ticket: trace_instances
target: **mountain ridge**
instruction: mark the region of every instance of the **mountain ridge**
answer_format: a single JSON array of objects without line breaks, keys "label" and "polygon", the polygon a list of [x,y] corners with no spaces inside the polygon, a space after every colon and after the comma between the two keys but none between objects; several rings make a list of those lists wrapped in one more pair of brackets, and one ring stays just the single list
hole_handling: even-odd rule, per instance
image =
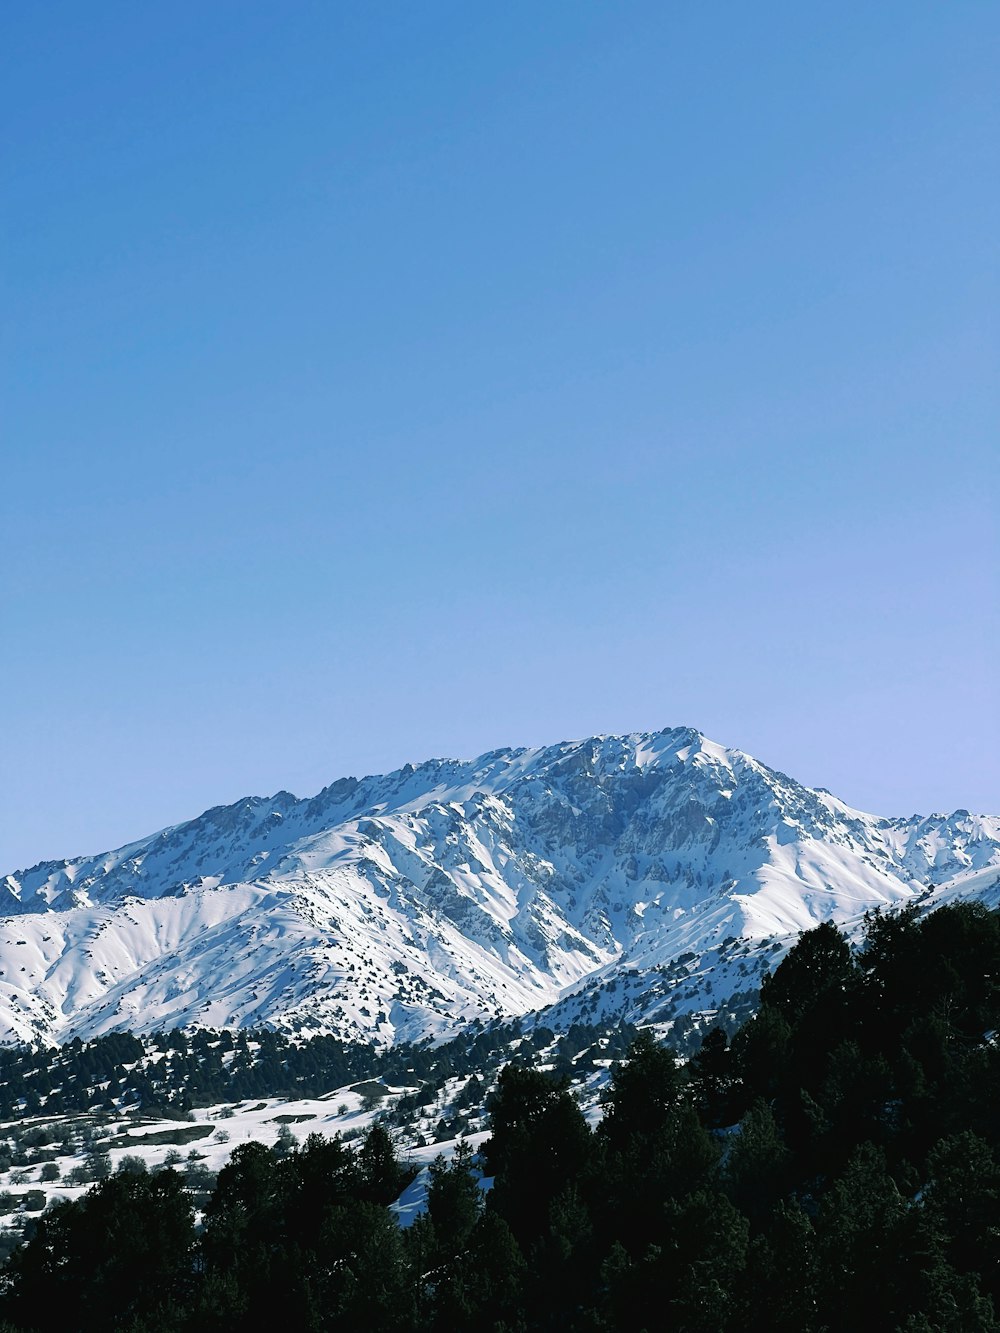
[{"label": "mountain ridge", "polygon": [[[1000,879],[1000,818],[966,812],[903,819],[872,816],[685,727],[544,746],[497,749],[469,761],[438,759],[363,778],[339,778],[312,797],[246,797],[105,853],[38,864],[3,877],[0,907],[0,1040],[50,1040],[126,1027],[271,1025],[287,1031],[323,1031],[380,1042],[441,1035],[471,1020],[562,1009],[607,1014],[614,978],[636,971],[631,1017],[673,1018],[699,1003],[708,1010],[759,977],[761,958],[817,921],[859,922],[865,911],[960,892],[991,898]],[[669,969],[690,953],[713,975],[696,993]]]}]

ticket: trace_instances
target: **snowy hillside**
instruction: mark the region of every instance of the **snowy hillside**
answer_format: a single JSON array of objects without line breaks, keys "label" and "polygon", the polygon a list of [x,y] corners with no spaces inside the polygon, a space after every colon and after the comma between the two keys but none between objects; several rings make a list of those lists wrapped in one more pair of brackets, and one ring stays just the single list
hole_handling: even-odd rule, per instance
[{"label": "snowy hillside", "polygon": [[1000,892],[1000,817],[953,814],[901,820],[860,813],[688,728],[600,738],[543,748],[495,751],[470,762],[435,760],[384,776],[341,779],[311,798],[253,797],[102,855],[42,864],[3,879],[0,927],[0,1040],[62,1040],[114,1030],[259,1024],[385,1042],[442,1033],[478,1018],[525,1013],[555,1005],[568,1016],[614,1012],[661,1017],[706,1008],[758,983],[760,972],[804,929],[823,919],[855,923],[868,908],[968,894],[993,900]]}]

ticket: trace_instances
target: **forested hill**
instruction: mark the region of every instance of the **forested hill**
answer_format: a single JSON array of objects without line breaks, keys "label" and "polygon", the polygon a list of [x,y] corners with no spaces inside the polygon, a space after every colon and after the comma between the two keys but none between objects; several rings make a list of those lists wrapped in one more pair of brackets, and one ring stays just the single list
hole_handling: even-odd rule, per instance
[{"label": "forested hill", "polygon": [[[592,1128],[562,1080],[530,1066],[530,1050],[504,1070],[490,1105],[491,1133],[478,1158],[462,1149],[432,1169],[427,1212],[402,1231],[387,1208],[409,1177],[377,1123],[357,1147],[316,1135],[284,1156],[256,1143],[240,1146],[220,1174],[198,1230],[182,1177],[170,1170],[147,1174],[120,1172],[44,1214],[2,1275],[2,1310],[9,1331],[128,1330],[132,1333],[190,1333],[259,1329],[261,1309],[280,1309],[288,1326],[314,1333],[345,1329],[412,1333],[675,1329],[701,1333],[852,1333],[867,1327],[893,1333],[981,1333],[999,1329],[1000,1264],[1000,916],[977,904],[954,904],[922,917],[913,909],[871,917],[859,951],[831,924],[808,931],[763,986],[761,1009],[731,1040],[714,1030],[686,1065],[643,1032],[611,1074],[603,1118]],[[494,1181],[484,1195],[480,1172]]]}]

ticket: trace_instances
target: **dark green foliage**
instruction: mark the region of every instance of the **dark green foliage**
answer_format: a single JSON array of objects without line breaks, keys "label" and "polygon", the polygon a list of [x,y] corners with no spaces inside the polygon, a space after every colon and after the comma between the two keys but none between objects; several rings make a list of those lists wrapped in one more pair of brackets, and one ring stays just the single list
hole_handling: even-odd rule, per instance
[{"label": "dark green foliage", "polygon": [[791,1025],[798,1027],[821,1012],[823,1024],[831,1024],[841,1019],[849,1001],[857,991],[858,972],[849,944],[835,925],[825,922],[802,935],[797,945],[773,973],[764,978],[761,990],[761,1003],[775,1010]]},{"label": "dark green foliage", "polygon": [[692,1056],[686,1071],[688,1087],[703,1123],[713,1128],[732,1123],[734,1058],[724,1030],[714,1026],[704,1037],[699,1050]]},{"label": "dark green foliage", "polygon": [[519,1333],[523,1328],[523,1295],[528,1266],[510,1229],[502,1217],[490,1210],[483,1214],[470,1236],[467,1249],[460,1255],[451,1280],[446,1279],[438,1288],[436,1318],[431,1326],[443,1333],[462,1330],[491,1330],[495,1333]]},{"label": "dark green foliage", "polygon": [[870,1144],[864,1144],[855,1151],[842,1176],[836,1180],[823,1200],[816,1223],[820,1260],[820,1288],[822,1308],[836,1312],[837,1328],[858,1328],[867,1317],[878,1328],[892,1328],[897,1324],[902,1300],[900,1262],[905,1231],[906,1202],[889,1174],[883,1154]]},{"label": "dark green foliage", "polygon": [[941,1140],[930,1153],[928,1160],[928,1178],[923,1197],[923,1207],[929,1225],[940,1240],[943,1254],[956,1271],[979,1274],[984,1287],[995,1299],[1000,1298],[1000,1166],[990,1145],[973,1133],[967,1131]]},{"label": "dark green foliage", "polygon": [[[267,1029],[242,1030],[235,1034],[202,1029],[190,1034],[176,1031],[140,1039],[129,1034],[112,1034],[84,1044],[78,1038],[58,1049],[0,1048],[0,1119],[36,1114],[43,1097],[46,1113],[61,1114],[117,1105],[180,1118],[191,1107],[276,1096],[314,1097],[349,1084],[362,1084],[381,1099],[387,1084],[422,1084],[424,1101],[451,1076],[479,1076],[507,1061],[512,1043],[521,1037],[517,1020],[474,1027],[435,1048],[427,1042],[407,1043],[385,1050],[319,1035],[299,1042]],[[632,1027],[615,1023],[592,1029],[576,1028],[576,1041],[584,1034],[614,1046],[634,1035]],[[554,1036],[545,1028],[528,1039],[533,1048]],[[466,1100],[470,1106],[478,1088],[473,1083]],[[149,1059],[151,1051],[164,1055],[163,1059]]]},{"label": "dark green foliage", "polygon": [[485,1174],[496,1177],[492,1202],[523,1246],[539,1236],[546,1229],[549,1208],[566,1187],[579,1179],[589,1162],[593,1148],[591,1132],[574,1099],[562,1085],[533,1070],[510,1064],[501,1074],[491,1105],[492,1135],[482,1149]]},{"label": "dark green foliage", "polygon": [[793,1028],[775,1008],[764,1005],[755,1017],[748,1022],[733,1038],[732,1052],[742,1091],[748,1098],[754,1096],[769,1100],[777,1096],[786,1085],[792,1057],[791,1041]]},{"label": "dark green foliage", "polygon": [[316,1258],[312,1276],[313,1323],[297,1325],[319,1329],[375,1329],[387,1331],[412,1328],[414,1315],[412,1289],[404,1262],[401,1235],[393,1217],[384,1208],[365,1202],[356,1201],[331,1208],[326,1214],[314,1251]]},{"label": "dark green foliage", "polygon": [[976,1041],[995,1023],[1000,992],[1000,917],[980,903],[951,904],[921,918],[912,909],[893,916],[875,913],[867,918],[867,939],[858,961],[867,978],[868,992],[880,996],[877,1025],[899,1034],[907,1028],[914,1015],[938,1015],[951,1030]]},{"label": "dark green foliage", "polygon": [[368,1131],[362,1143],[357,1159],[360,1182],[358,1192],[362,1199],[373,1204],[387,1205],[397,1198],[414,1173],[402,1167],[396,1158],[394,1148],[388,1133],[381,1124],[374,1123]]},{"label": "dark green foliage", "polygon": [[483,1196],[472,1168],[472,1149],[466,1144],[460,1142],[450,1164],[440,1157],[431,1165],[426,1220],[433,1229],[434,1254],[432,1261],[442,1263],[459,1255],[465,1248],[482,1212]]},{"label": "dark green foliage", "polygon": [[205,1214],[205,1230],[202,1245],[207,1270],[216,1274],[230,1273],[242,1277],[244,1269],[251,1284],[256,1280],[257,1265],[263,1263],[266,1269],[286,1200],[286,1175],[279,1175],[276,1158],[271,1150],[259,1143],[251,1142],[235,1149],[228,1164],[219,1174],[216,1188]]},{"label": "dark green foliage", "polygon": [[663,1294],[678,1326],[702,1333],[742,1329],[742,1312],[739,1302],[740,1279],[746,1267],[749,1238],[749,1223],[719,1191],[705,1190],[666,1204],[664,1211],[668,1243],[664,1248],[663,1268],[667,1278]]},{"label": "dark green foliage", "polygon": [[399,1165],[385,1130],[374,1125],[356,1153],[339,1140],[311,1134],[300,1148],[281,1157],[256,1142],[238,1147],[221,1173],[206,1213],[202,1250],[206,1280],[199,1301],[206,1327],[214,1327],[210,1313],[223,1329],[255,1328],[254,1313],[276,1300],[293,1327],[311,1331],[337,1327],[393,1329],[407,1326],[412,1296],[398,1228],[386,1208],[413,1176]]},{"label": "dark green foliage", "polygon": [[636,1140],[651,1140],[657,1136],[681,1098],[685,1082],[672,1051],[657,1045],[650,1032],[643,1032],[638,1035],[629,1050],[627,1061],[614,1072],[601,1130],[602,1136],[612,1149],[619,1149]]},{"label": "dark green foliage", "polygon": [[[766,982],[759,1012],[727,1042],[723,1031],[710,1031],[686,1067],[647,1033],[635,1038],[610,1077],[601,1126],[592,1131],[564,1081],[519,1062],[505,1067],[491,1100],[492,1132],[477,1161],[466,1146],[430,1167],[426,1214],[401,1233],[387,1206],[409,1182],[385,1126],[377,1123],[357,1146],[314,1134],[277,1152],[254,1143],[236,1149],[205,1202],[204,1233],[194,1238],[190,1197],[176,1173],[118,1174],[97,1184],[79,1203],[57,1205],[34,1220],[20,1212],[28,1236],[4,1269],[0,1319],[10,1330],[119,1329],[140,1333],[240,1333],[260,1327],[263,1311],[278,1310],[285,1326],[310,1333],[349,1329],[389,1333],[601,1333],[669,1329],[697,1333],[999,1333],[1000,1275],[1000,930],[996,913],[959,904],[929,915],[872,916],[858,955],[831,925],[807,933]],[[414,1106],[433,1100],[435,1077],[493,1049],[483,1028],[442,1057],[411,1047]],[[517,1055],[541,1051],[557,1071],[589,1051],[595,1031],[579,1026],[557,1043],[540,1028]],[[165,1057],[179,1070],[216,1048],[199,1034],[160,1037]],[[273,1077],[282,1066],[281,1042],[266,1046],[263,1065],[250,1062],[246,1038],[238,1033],[229,1044],[248,1076]],[[470,1076],[462,1093],[470,1108],[485,1090]],[[92,1140],[92,1170],[102,1171],[100,1146]],[[71,1058],[108,1060],[81,1046]],[[17,1167],[28,1135],[8,1155]],[[479,1173],[495,1178],[484,1198]]]},{"label": "dark green foliage", "polygon": [[680,1104],[665,1112],[658,1127],[643,1136],[604,1144],[601,1165],[593,1187],[599,1207],[594,1222],[603,1240],[618,1239],[632,1255],[640,1255],[660,1226],[665,1200],[683,1197],[711,1182],[720,1151],[690,1105]]},{"label": "dark green foliage", "polygon": [[790,1154],[784,1143],[773,1114],[766,1102],[756,1101],[741,1121],[740,1131],[731,1144],[725,1162],[723,1176],[733,1200],[743,1213],[756,1225],[762,1225],[771,1209],[787,1192]]},{"label": "dark green foliage", "polygon": [[766,1231],[754,1237],[749,1247],[742,1304],[747,1316],[746,1333],[813,1333],[817,1328],[817,1292],[819,1270],[814,1229],[800,1203],[782,1201],[772,1211]]},{"label": "dark green foliage", "polygon": [[162,1319],[165,1328],[172,1309],[187,1298],[194,1241],[193,1211],[175,1172],[163,1171],[151,1176],[120,1174],[98,1183],[82,1201],[59,1203],[37,1221],[32,1239],[12,1256],[4,1273],[5,1313],[16,1326],[62,1333],[69,1319],[79,1330],[105,1330],[121,1326],[131,1318]]}]

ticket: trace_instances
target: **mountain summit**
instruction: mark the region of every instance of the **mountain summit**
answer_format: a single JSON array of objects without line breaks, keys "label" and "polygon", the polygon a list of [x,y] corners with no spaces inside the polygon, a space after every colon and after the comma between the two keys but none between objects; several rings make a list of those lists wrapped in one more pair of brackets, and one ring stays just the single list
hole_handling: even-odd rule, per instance
[{"label": "mountain summit", "polygon": [[384,1042],[435,1035],[479,1018],[520,1014],[557,1004],[570,1018],[619,1010],[626,1016],[669,1017],[719,1004],[735,992],[754,989],[768,963],[803,930],[823,920],[857,924],[867,909],[968,894],[993,900],[1000,894],[1000,818],[967,813],[890,820],[859,812],[687,727],[652,733],[597,737],[538,749],[502,749],[470,761],[434,760],[381,776],[339,779],[312,798],[250,797],[102,855],[45,863],[4,877],[0,897],[0,1040],[62,1040],[125,1028],[268,1026]]}]

